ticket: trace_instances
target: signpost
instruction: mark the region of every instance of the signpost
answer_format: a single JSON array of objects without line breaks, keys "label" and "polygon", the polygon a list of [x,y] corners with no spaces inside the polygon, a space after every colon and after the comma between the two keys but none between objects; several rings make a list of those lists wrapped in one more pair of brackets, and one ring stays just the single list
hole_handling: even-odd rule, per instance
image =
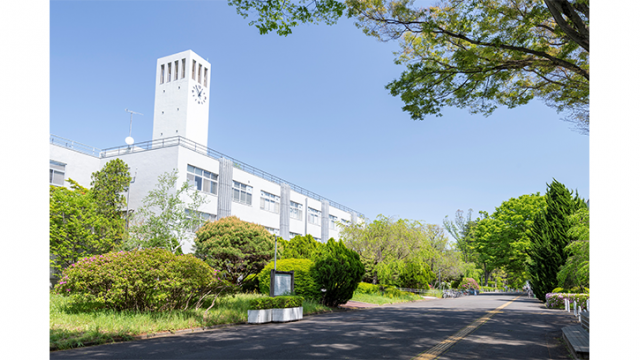
[{"label": "signpost", "polygon": [[274,267],[271,271],[270,292],[270,297],[285,295],[292,295],[294,292],[294,271],[277,271],[277,235],[274,234],[275,240]]}]

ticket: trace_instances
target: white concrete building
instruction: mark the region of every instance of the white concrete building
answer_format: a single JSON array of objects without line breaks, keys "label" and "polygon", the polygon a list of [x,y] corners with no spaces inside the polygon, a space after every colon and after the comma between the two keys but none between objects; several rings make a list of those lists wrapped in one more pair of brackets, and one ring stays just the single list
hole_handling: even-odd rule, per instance
[{"label": "white concrete building", "polygon": [[[97,149],[54,135],[50,136],[50,184],[69,187],[65,179],[71,178],[83,186],[90,187],[92,173],[99,170],[110,160],[120,157],[130,168],[131,176],[136,180],[130,185],[129,208],[134,210],[142,205],[142,201],[149,191],[155,187],[159,174],[178,169],[178,185],[188,180],[193,186],[207,197],[208,202],[199,209],[212,220],[234,215],[243,220],[263,225],[270,231],[286,239],[299,235],[310,234],[319,241],[325,242],[332,237],[338,239],[339,233],[336,222],[363,221],[364,216],[353,210],[305,189],[207,147],[209,108],[210,64],[190,50],[158,59],[156,67],[156,84],[152,140],[108,149]],[[183,246],[183,252],[193,252],[192,242]]]}]

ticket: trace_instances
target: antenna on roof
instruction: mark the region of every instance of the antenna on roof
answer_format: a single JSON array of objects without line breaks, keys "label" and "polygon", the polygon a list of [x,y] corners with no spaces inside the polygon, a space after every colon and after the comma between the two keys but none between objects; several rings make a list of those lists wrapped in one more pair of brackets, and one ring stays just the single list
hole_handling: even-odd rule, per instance
[{"label": "antenna on roof", "polygon": [[125,143],[128,145],[132,145],[134,143],[134,139],[131,137],[132,123],[132,118],[133,114],[142,115],[144,115],[143,114],[126,109],[125,110],[125,111],[130,113],[130,123],[129,136],[125,139]]}]

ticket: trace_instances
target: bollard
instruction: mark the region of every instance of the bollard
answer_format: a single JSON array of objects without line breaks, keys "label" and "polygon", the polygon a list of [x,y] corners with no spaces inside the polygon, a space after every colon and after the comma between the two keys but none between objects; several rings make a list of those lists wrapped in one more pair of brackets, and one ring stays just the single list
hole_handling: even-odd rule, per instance
[{"label": "bollard", "polygon": [[578,306],[578,321],[581,322],[581,308],[582,307]]},{"label": "bollard", "polygon": [[577,316],[577,305],[576,300],[573,301],[574,311],[574,316]]}]

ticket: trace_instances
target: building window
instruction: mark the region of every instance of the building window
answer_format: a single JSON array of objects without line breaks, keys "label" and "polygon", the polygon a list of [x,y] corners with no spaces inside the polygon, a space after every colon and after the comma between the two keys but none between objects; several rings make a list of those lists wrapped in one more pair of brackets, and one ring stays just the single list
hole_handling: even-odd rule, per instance
[{"label": "building window", "polygon": [[218,175],[202,169],[189,165],[188,164],[187,175],[187,179],[191,185],[196,187],[200,191],[211,194],[217,195],[217,185]]},{"label": "building window", "polygon": [[290,218],[296,219],[298,220],[302,220],[303,214],[303,205],[292,201],[290,201]]},{"label": "building window", "polygon": [[197,61],[193,60],[192,65],[192,79],[195,80],[196,80],[195,74],[196,72],[196,62]]},{"label": "building window", "polygon": [[[191,229],[191,231],[195,232],[203,225],[208,221],[214,222],[217,218],[217,215],[196,211],[195,214],[201,218],[202,222],[200,226],[196,225],[194,225]],[[185,212],[189,220],[192,219],[192,215],[194,212],[188,209],[185,209]]]},{"label": "building window", "polygon": [[277,236],[281,235],[279,233],[279,229],[272,228],[268,227],[265,226],[265,229],[269,231],[272,234]]},{"label": "building window", "polygon": [[172,79],[172,74],[171,72],[172,68],[172,64],[170,63],[168,63],[167,66],[167,82],[170,82]]},{"label": "building window", "polygon": [[165,71],[165,65],[161,65],[160,80],[160,84],[163,84],[164,83]]},{"label": "building window", "polygon": [[252,187],[235,181],[233,181],[233,201],[243,204],[250,205],[252,204]]},{"label": "building window", "polygon": [[66,164],[56,161],[50,159],[50,185],[64,186],[65,170]]},{"label": "building window", "polygon": [[201,82],[202,68],[202,64],[199,64],[198,67],[198,83],[203,83]]},{"label": "building window", "polygon": [[186,63],[186,59],[182,59],[182,69],[181,78],[185,78],[185,73]]},{"label": "building window", "polygon": [[321,242],[321,239],[316,237],[313,237],[315,241],[320,242]]},{"label": "building window", "polygon": [[175,65],[175,71],[174,80],[178,80],[178,69],[179,69],[178,65],[179,63],[177,59],[174,63]]},{"label": "building window", "polygon": [[308,210],[308,222],[312,224],[320,225],[321,217],[321,211],[319,211],[315,209],[309,207]]},{"label": "building window", "polygon": [[297,233],[293,232],[290,232],[290,239],[294,238],[296,236],[301,236],[302,238],[302,234]]},{"label": "building window", "polygon": [[330,215],[329,214],[330,225],[330,229],[337,229],[337,227],[336,225],[338,221],[338,218],[336,216]]},{"label": "building window", "polygon": [[342,224],[346,226],[350,225],[349,224],[349,221],[345,219],[341,219]]},{"label": "building window", "polygon": [[260,208],[264,210],[276,213],[279,213],[280,201],[280,197],[263,191],[261,191]]},{"label": "building window", "polygon": [[208,87],[208,81],[207,83],[208,73],[208,68],[205,68],[204,71],[204,87]]}]

